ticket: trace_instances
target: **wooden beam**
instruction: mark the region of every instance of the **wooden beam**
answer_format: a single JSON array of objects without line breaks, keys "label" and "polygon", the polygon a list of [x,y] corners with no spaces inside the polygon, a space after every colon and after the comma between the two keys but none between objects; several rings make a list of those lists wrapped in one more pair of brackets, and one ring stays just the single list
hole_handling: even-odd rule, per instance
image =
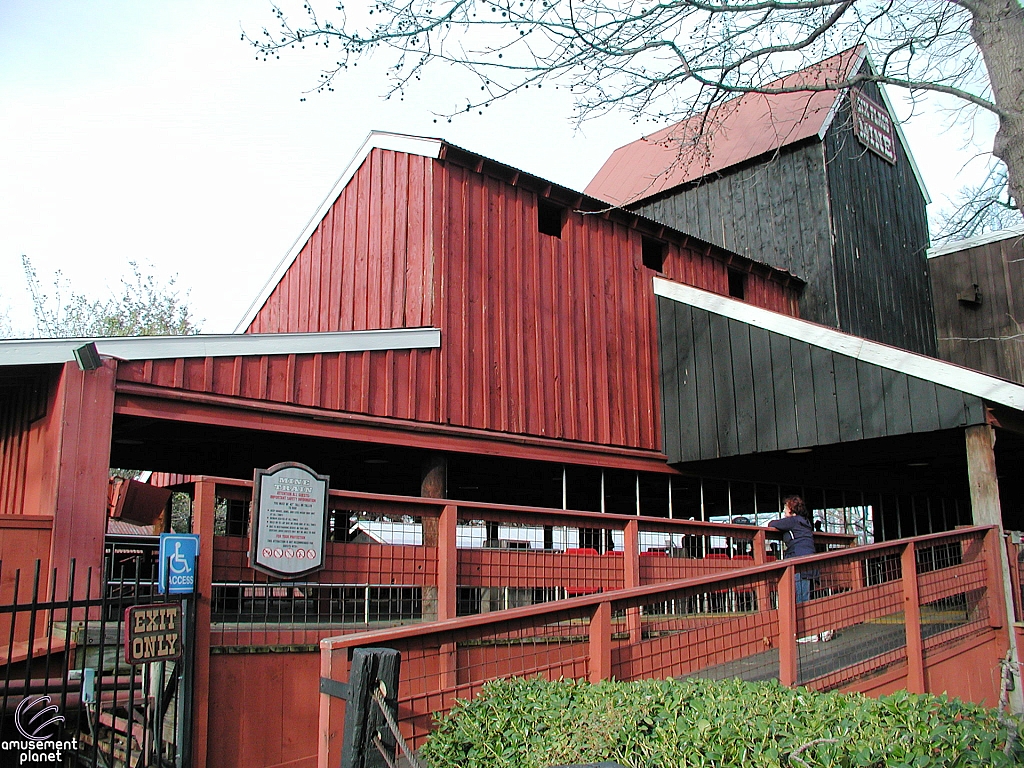
[{"label": "wooden beam", "polygon": [[793,566],[788,566],[780,578],[778,585],[778,620],[779,634],[777,643],[779,654],[779,680],[782,685],[795,686],[798,680],[797,629],[796,596],[795,591],[795,570]]},{"label": "wooden beam", "polygon": [[207,766],[207,742],[209,731],[210,652],[215,507],[216,509],[216,483],[212,480],[201,480],[196,483],[193,504],[193,532],[199,534],[200,539],[198,563],[195,584],[196,616],[194,637],[193,694],[193,766]]},{"label": "wooden beam", "polygon": [[970,426],[965,429],[966,447],[972,515],[973,522],[978,525],[995,525],[1003,528],[994,450],[995,430],[986,424]]},{"label": "wooden beam", "polygon": [[83,372],[73,361],[65,364],[60,376],[53,407],[49,410],[46,434],[47,449],[41,459],[47,465],[42,478],[54,478],[43,486],[54,495],[41,501],[40,508],[53,514],[49,577],[56,580],[49,586],[58,600],[65,597],[70,561],[76,559],[77,587],[84,594],[89,579],[81,578],[91,567],[93,575],[93,594],[97,594],[103,568],[104,537],[106,532],[108,480],[115,392],[116,362],[107,359],[100,368]]},{"label": "wooden beam", "polygon": [[612,641],[611,602],[605,601],[597,606],[591,619],[589,631],[589,674],[588,678],[591,683],[597,683],[611,678],[612,674],[611,649]]},{"label": "wooden beam", "polygon": [[913,542],[904,547],[901,557],[901,566],[903,590],[907,663],[908,667],[906,689],[912,693],[926,693],[924,671],[923,644],[921,633],[921,614],[916,562],[916,552]]}]

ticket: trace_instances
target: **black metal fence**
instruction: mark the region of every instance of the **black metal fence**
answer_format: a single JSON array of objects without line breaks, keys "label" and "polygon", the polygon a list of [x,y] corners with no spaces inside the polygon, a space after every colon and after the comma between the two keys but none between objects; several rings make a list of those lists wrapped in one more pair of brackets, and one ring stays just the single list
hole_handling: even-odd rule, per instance
[{"label": "black metal fence", "polygon": [[[22,758],[26,753],[49,754],[46,763],[95,768],[141,767],[180,768],[190,765],[191,688],[188,638],[194,629],[194,601],[159,595],[156,589],[156,539],[151,541],[107,540],[103,575],[78,571],[72,559],[66,580],[36,564],[31,571],[6,572],[0,561],[0,583],[5,584],[0,608],[0,765],[30,764]],[[176,636],[175,659],[134,664],[125,659],[126,610],[134,606],[175,605],[182,606],[180,626],[166,626],[165,639]]]}]

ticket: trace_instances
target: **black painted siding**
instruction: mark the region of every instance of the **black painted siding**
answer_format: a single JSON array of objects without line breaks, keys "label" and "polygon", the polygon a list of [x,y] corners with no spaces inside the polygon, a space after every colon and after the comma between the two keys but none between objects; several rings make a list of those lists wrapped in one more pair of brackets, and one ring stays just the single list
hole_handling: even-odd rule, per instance
[{"label": "black painted siding", "polygon": [[822,144],[816,140],[802,146],[787,148],[773,158],[673,191],[669,196],[653,200],[635,209],[643,215],[757,261],[787,270],[807,282],[800,300],[800,313],[802,318],[837,327],[838,317],[833,281],[827,182]]},{"label": "black painted siding", "polygon": [[975,396],[863,361],[659,296],[658,305],[664,450],[672,463],[799,448],[887,436],[935,431],[985,423],[984,403]]},{"label": "black painted siding", "polygon": [[[932,313],[926,252],[929,243],[925,200],[901,143],[897,140],[897,161],[895,166],[864,148],[852,134],[850,100],[845,96],[824,141],[832,225],[835,236],[833,248],[839,327],[846,332],[935,357],[937,351],[935,326]],[[876,85],[866,84],[865,93],[877,103],[883,103]]]},{"label": "black painted siding", "polygon": [[[895,167],[862,147],[850,130],[850,99],[846,95],[823,143],[817,139],[669,192],[633,207],[644,215],[752,259],[787,270],[807,282],[800,300],[800,317],[870,339],[933,356],[937,352],[926,261],[928,235],[925,199],[901,144],[897,142],[898,161]],[[867,95],[882,104],[876,86],[867,85]]]}]

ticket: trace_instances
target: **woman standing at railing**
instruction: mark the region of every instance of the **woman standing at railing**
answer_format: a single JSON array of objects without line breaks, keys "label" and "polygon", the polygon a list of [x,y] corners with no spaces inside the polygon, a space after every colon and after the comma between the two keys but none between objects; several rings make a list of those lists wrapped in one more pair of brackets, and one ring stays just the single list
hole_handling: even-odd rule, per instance
[{"label": "woman standing at railing", "polygon": [[[784,559],[815,554],[813,518],[801,496],[792,495],[786,498],[783,504],[783,517],[769,522],[768,526],[783,532],[783,541],[785,545]],[[796,603],[809,601],[813,581],[816,577],[815,573],[798,571],[795,575]]]}]

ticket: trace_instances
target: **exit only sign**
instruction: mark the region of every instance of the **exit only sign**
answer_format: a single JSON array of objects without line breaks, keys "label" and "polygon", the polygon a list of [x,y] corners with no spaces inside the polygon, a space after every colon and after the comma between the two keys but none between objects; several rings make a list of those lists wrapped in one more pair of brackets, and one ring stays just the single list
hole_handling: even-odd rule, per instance
[{"label": "exit only sign", "polygon": [[125,658],[128,664],[140,664],[178,659],[181,655],[181,622],[182,616],[181,605],[177,603],[142,605],[129,607],[125,614]]}]

